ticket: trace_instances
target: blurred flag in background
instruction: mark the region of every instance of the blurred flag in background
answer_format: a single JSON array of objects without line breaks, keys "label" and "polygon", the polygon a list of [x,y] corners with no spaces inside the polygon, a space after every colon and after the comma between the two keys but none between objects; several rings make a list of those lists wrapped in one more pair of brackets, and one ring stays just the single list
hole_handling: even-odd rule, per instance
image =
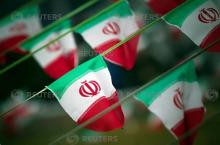
[{"label": "blurred flag in background", "polygon": [[[188,1],[162,18],[169,24],[177,27],[178,28],[190,38],[194,43],[203,48],[207,47],[209,45],[215,41],[220,38],[220,12],[213,1],[211,0],[195,0],[191,1]],[[220,44],[216,44],[216,45],[209,49],[209,51],[213,51],[218,52],[220,51]]]},{"label": "blurred flag in background", "polygon": [[[202,93],[196,77],[194,64],[191,61],[178,68],[152,85],[146,88],[142,91],[138,93],[136,99],[144,103],[148,108],[152,112],[158,116],[166,127],[166,128],[170,130],[173,135],[177,138],[183,137],[188,131],[191,131],[197,127],[202,122],[204,115],[204,109],[202,101]],[[192,145],[194,141],[196,135],[196,131],[192,131],[194,132],[188,137],[180,141],[180,145]]]},{"label": "blurred flag in background", "polygon": [[[130,8],[128,3],[125,1],[121,1],[118,5],[101,14],[100,16],[85,24],[78,28],[77,32],[80,33],[89,44],[94,49],[99,53],[101,53],[107,50],[111,47],[123,40],[130,35],[135,32],[139,29],[137,24],[133,13]],[[137,51],[137,47],[139,39],[139,35],[132,39],[122,45],[118,48],[114,50],[110,53],[104,56],[104,58],[110,62],[120,66],[128,70],[132,69],[135,63],[136,59]]]},{"label": "blurred flag in background", "polygon": [[[39,17],[39,9],[37,5],[28,5],[30,6],[26,6],[14,12],[10,15],[2,19],[1,18],[0,25],[0,53],[2,53],[8,49],[12,47],[16,47],[12,49],[15,51],[14,52],[22,54],[26,53],[18,46],[16,46],[18,43],[27,38],[37,33],[41,30],[41,23]],[[3,57],[5,56],[0,56],[0,62],[4,63],[7,60]]]},{"label": "blurred flag in background", "polygon": [[[72,69],[76,66],[78,62],[77,58],[76,45],[74,37],[72,33],[70,33],[55,42],[51,44],[46,48],[42,49],[36,53],[35,52],[34,57],[39,64],[48,75],[53,78],[56,79],[60,77]],[[51,41],[55,39],[62,34],[69,30],[71,26],[71,22],[70,21],[67,21],[63,22],[57,26],[45,32],[36,38],[32,39],[31,40],[26,42],[22,45],[22,49],[26,51],[32,52],[38,49]]]}]

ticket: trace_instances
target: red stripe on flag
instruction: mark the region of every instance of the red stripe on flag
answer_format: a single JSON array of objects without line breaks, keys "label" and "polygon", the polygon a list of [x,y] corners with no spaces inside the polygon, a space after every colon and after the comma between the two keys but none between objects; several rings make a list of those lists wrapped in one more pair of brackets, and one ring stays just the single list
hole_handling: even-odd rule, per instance
[{"label": "red stripe on flag", "polygon": [[28,35],[27,35],[23,34],[25,35],[20,35],[11,37],[3,40],[0,42],[0,52],[3,52],[10,48],[14,47],[15,45],[16,47],[12,50],[15,52],[21,54],[26,54],[25,51],[24,51],[19,47],[17,46],[16,45],[20,42],[26,39],[27,37],[28,39]]},{"label": "red stripe on flag", "polygon": [[[209,46],[209,45],[215,41],[220,38],[220,25],[217,26],[210,32],[209,33],[205,38],[201,44],[200,47],[204,48]],[[219,43],[213,46],[213,47],[208,50],[209,51],[216,52],[220,52],[220,45]]]},{"label": "red stripe on flag", "polygon": [[192,132],[191,131],[195,128],[202,123],[204,117],[205,111],[205,110],[202,106],[201,108],[197,108],[186,111],[185,111],[184,115],[184,119],[182,120],[174,126],[171,130],[174,135],[178,138],[183,137],[183,135],[185,135],[190,132],[190,134],[190,135],[181,140],[180,141],[180,145],[193,145],[195,139],[197,134],[197,130],[196,130]]},{"label": "red stripe on flag", "polygon": [[[132,69],[135,63],[137,55],[137,47],[139,40],[140,35],[137,35],[137,36],[133,38],[119,47],[108,54],[104,56],[105,59],[115,64],[123,67],[127,70],[128,70]],[[103,52],[120,42],[120,40],[118,39],[113,39],[106,42],[99,46],[95,49],[98,53],[102,53]]]},{"label": "red stripe on flag", "polygon": [[[185,112],[185,118],[187,129],[187,131],[189,131],[197,127],[202,123],[205,113],[205,110],[202,106],[201,108],[197,108],[189,110]],[[192,145],[196,137],[198,131],[196,130],[187,138],[188,144],[188,145]]]},{"label": "red stripe on flag", "polygon": [[70,66],[73,68],[77,66],[78,62],[77,49],[74,49],[69,52],[65,54],[65,59],[66,61],[69,65]]},{"label": "red stripe on flag", "polygon": [[[119,120],[120,118],[120,122],[124,124],[125,120],[121,105],[120,105],[115,109],[115,113],[118,118]],[[116,91],[111,97],[107,98],[109,101],[111,105],[112,105],[118,102],[119,101],[118,97],[118,93]]]},{"label": "red stripe on flag", "polygon": [[[100,118],[88,125],[86,128],[89,129],[97,131],[110,131],[115,129],[122,128],[124,124],[124,116],[122,111],[121,108],[117,108],[104,115]],[[99,113],[106,109],[113,104],[113,103],[118,101],[117,96],[118,95],[113,94],[111,97],[107,98],[104,96],[94,102],[81,116],[76,123],[81,124]],[[109,98],[111,98],[111,101],[109,101]]]},{"label": "red stripe on flag", "polygon": [[51,77],[54,79],[57,79],[62,76],[73,68],[73,67],[69,65],[69,64],[66,60],[64,56],[60,56],[56,59],[46,67],[44,68],[43,68],[45,72],[46,73]]},{"label": "red stripe on flag", "polygon": [[186,0],[148,0],[147,3],[150,8],[156,13],[162,16],[163,15],[175,8],[184,2]]},{"label": "red stripe on flag", "polygon": [[178,138],[182,136],[186,131],[185,124],[185,120],[183,119],[177,123],[173,128],[171,128],[172,133]]}]

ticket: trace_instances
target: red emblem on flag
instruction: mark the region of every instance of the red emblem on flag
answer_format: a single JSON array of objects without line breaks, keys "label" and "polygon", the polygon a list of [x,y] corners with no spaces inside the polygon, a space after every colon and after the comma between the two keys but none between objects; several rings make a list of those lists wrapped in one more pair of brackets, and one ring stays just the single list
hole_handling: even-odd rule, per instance
[{"label": "red emblem on flag", "polygon": [[180,90],[179,87],[176,91],[175,89],[176,93],[173,98],[174,105],[181,110],[185,109],[184,108],[184,107],[182,99],[183,94]]},{"label": "red emblem on flag", "polygon": [[61,44],[60,43],[56,41],[57,42],[55,42],[52,44],[48,46],[47,50],[51,52],[53,52],[57,51],[61,49]]},{"label": "red emblem on flag", "polygon": [[203,22],[204,23],[211,23],[217,21],[219,18],[219,14],[218,10],[217,10],[213,8],[202,8],[204,9],[200,10],[200,14],[198,16],[199,21]]},{"label": "red emblem on flag", "polygon": [[15,32],[20,33],[26,29],[27,27],[25,23],[18,23],[14,25],[10,28],[11,33],[12,32]]},{"label": "red emblem on flag", "polygon": [[120,29],[119,25],[115,22],[109,22],[109,24],[108,22],[104,28],[103,28],[102,32],[107,35],[114,34],[112,35],[116,35],[120,33]]},{"label": "red emblem on flag", "polygon": [[100,85],[95,81],[93,80],[88,82],[86,81],[82,82],[82,84],[80,88],[79,89],[79,94],[84,97],[92,97],[98,94],[99,94],[100,90],[101,92],[101,88]]}]

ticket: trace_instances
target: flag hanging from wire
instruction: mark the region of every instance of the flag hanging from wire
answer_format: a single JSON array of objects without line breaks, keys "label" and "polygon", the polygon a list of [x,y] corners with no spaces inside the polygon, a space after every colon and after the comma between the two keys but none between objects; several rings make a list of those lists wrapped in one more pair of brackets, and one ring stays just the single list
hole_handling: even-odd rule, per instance
[{"label": "flag hanging from wire", "polygon": [[[0,53],[2,53],[8,49],[14,47],[16,47],[12,50],[17,53],[24,54],[25,52],[18,46],[16,46],[18,43],[29,37],[34,35],[40,31],[41,29],[41,23],[39,17],[39,9],[37,5],[28,5],[14,12],[8,16],[4,18],[0,21]],[[4,56],[1,56],[0,59],[2,62],[6,60],[5,59]]]},{"label": "flag hanging from wire", "polygon": [[[55,79],[59,78],[60,77],[72,69],[76,66],[78,62],[76,48],[77,47],[75,41],[74,37],[72,33],[69,33],[59,40],[51,44],[46,48],[39,51],[33,55],[36,60],[46,73],[51,77]],[[41,34],[37,37],[28,41],[23,44],[22,43],[22,48],[26,51],[32,52],[48,43],[62,34],[69,30],[71,26],[71,22],[68,20],[63,22],[59,25]]]},{"label": "flag hanging from wire", "polygon": [[[178,28],[190,38],[194,43],[203,48],[207,47],[208,45],[217,40],[220,36],[220,12],[212,0],[191,0],[187,1],[179,7],[169,13],[162,18],[169,24],[177,27]],[[218,44],[209,49],[209,51],[219,52],[220,50],[220,44]]]},{"label": "flag hanging from wire", "polygon": [[[202,95],[196,76],[195,71],[195,67],[192,61],[191,61],[181,66],[169,74],[148,87],[139,92],[135,98],[145,104],[151,112],[158,116],[166,127],[166,128],[170,130],[173,135],[177,138],[183,137],[183,135],[189,131],[199,126],[203,119],[205,110],[202,101]],[[194,132],[188,137],[180,141],[180,145],[192,145],[196,135],[196,131],[192,131]]]},{"label": "flag hanging from wire", "polygon": [[[99,113],[117,102],[118,102],[118,94],[114,87],[112,83],[111,77],[107,67],[102,57],[103,56],[97,56],[74,69],[47,87],[50,91],[51,90],[58,100],[61,105],[73,120],[80,124],[86,121]],[[115,129],[122,128],[124,121],[124,116],[120,105],[116,108],[95,121],[87,126],[86,128],[97,131],[110,131]]]},{"label": "flag hanging from wire", "polygon": [[[81,34],[84,38],[96,52],[101,53],[105,51],[130,35],[135,32],[139,29],[136,22],[135,17],[129,6],[129,4],[125,1],[120,1],[119,4],[107,11],[106,11],[96,18],[78,28],[76,31]],[[139,35],[125,43],[118,48],[114,50],[110,53],[104,56],[105,59],[128,70],[133,68],[132,67],[134,66],[136,58],[138,41],[139,39]]]}]

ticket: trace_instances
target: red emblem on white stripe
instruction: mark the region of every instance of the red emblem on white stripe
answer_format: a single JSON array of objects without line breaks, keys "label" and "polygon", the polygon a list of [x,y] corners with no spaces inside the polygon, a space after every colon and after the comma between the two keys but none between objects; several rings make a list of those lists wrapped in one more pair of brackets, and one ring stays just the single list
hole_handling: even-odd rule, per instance
[{"label": "red emblem on white stripe", "polygon": [[199,21],[201,21],[203,23],[211,23],[217,21],[219,18],[219,14],[218,10],[217,10],[213,8],[202,8],[204,9],[200,10],[200,14],[198,16]]},{"label": "red emblem on white stripe", "polygon": [[47,49],[48,51],[52,52],[59,51],[61,48],[61,44],[60,43],[56,41],[57,42],[53,42],[55,43],[49,45]]},{"label": "red emblem on white stripe", "polygon": [[80,88],[79,89],[79,94],[84,97],[91,97],[95,96],[100,93],[101,89],[100,85],[96,82],[96,81],[92,80],[88,82],[86,81],[82,82],[82,84]]},{"label": "red emblem on white stripe", "polygon": [[183,94],[180,90],[179,88],[175,90],[176,93],[173,98],[174,105],[181,110],[185,109],[184,108],[183,101],[182,100]]},{"label": "red emblem on white stripe", "polygon": [[108,22],[104,28],[103,28],[102,32],[107,35],[114,34],[112,35],[116,35],[120,33],[120,29],[119,25],[115,22],[109,22],[109,24]]},{"label": "red emblem on white stripe", "polygon": [[26,28],[27,30],[27,27],[25,23],[18,23],[16,24],[9,28],[11,29],[8,29],[12,32],[15,32],[20,33],[24,31]]}]

